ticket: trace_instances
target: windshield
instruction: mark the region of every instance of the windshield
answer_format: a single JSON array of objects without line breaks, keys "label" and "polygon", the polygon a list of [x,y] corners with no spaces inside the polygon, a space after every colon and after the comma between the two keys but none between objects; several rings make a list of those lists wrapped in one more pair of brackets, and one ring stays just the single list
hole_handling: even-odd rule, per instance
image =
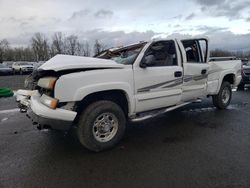
[{"label": "windshield", "polygon": [[19,65],[29,65],[31,64],[25,63],[19,63]]},{"label": "windshield", "polygon": [[114,60],[116,62],[120,64],[133,64],[140,52],[146,43],[141,43],[139,44],[133,45],[121,48],[114,50],[107,50],[103,52],[96,56],[97,58],[108,59]]},{"label": "windshield", "polygon": [[250,60],[245,64],[248,66],[250,66]]}]

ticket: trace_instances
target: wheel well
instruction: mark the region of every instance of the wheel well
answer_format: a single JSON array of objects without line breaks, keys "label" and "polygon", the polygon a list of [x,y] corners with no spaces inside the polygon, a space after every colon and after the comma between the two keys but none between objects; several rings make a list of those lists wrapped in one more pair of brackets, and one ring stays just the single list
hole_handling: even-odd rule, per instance
[{"label": "wheel well", "polygon": [[108,100],[114,102],[120,106],[124,112],[125,116],[129,115],[128,114],[128,110],[129,110],[127,97],[124,91],[120,90],[110,90],[106,91],[103,91],[90,94],[85,97],[80,101],[76,103],[75,108],[76,113],[77,111],[77,116],[74,121],[78,121],[78,119],[81,113],[87,106],[96,101],[103,100]]},{"label": "wheel well", "polygon": [[229,74],[227,75],[223,78],[223,82],[226,81],[230,83],[230,84],[234,84],[235,80],[235,75],[233,74]]}]

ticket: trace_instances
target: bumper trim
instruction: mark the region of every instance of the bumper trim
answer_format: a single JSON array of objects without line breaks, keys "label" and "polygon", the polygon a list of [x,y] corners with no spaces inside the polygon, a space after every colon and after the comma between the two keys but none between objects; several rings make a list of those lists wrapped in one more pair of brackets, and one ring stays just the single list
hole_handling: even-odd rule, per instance
[{"label": "bumper trim", "polygon": [[42,117],[37,115],[29,108],[26,115],[28,118],[32,120],[32,124],[34,125],[38,125],[38,129],[50,129],[66,131],[70,129],[72,126],[73,121],[67,121],[55,119],[50,119]]}]

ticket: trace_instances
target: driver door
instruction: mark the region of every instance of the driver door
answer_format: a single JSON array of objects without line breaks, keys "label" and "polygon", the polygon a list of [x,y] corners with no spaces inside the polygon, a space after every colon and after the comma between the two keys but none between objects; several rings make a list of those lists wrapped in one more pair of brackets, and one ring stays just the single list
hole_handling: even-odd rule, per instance
[{"label": "driver door", "polygon": [[133,67],[134,71],[134,77],[136,105],[136,112],[141,112],[175,105],[181,102],[181,97],[182,91],[183,73],[183,69],[180,62],[180,56],[175,40],[170,40],[168,41],[163,41],[153,42],[148,48],[144,54],[144,56],[141,60],[140,65],[138,64]]}]

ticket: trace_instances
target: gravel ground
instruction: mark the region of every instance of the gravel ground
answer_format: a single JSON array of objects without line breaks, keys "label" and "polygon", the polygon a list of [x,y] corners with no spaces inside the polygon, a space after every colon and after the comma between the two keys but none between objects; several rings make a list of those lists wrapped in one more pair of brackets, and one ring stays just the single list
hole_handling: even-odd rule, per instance
[{"label": "gravel ground", "polygon": [[23,89],[24,87],[24,81],[27,76],[28,75],[11,75],[9,76],[0,76],[0,87],[7,87],[12,89],[13,90]]}]

